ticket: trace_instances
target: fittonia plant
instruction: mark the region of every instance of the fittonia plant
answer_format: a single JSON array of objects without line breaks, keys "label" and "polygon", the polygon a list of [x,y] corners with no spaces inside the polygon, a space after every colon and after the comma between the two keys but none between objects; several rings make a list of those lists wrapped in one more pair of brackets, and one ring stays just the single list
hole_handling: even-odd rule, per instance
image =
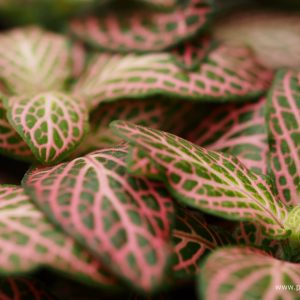
[{"label": "fittonia plant", "polygon": [[[99,1],[24,1],[21,6],[15,1],[0,1],[0,15],[6,16],[0,36],[0,154],[23,162],[19,165],[28,171],[15,181],[1,178],[0,197],[0,299],[152,299],[177,299],[240,300],[260,299],[271,300],[300,298],[300,73],[282,45],[297,45],[289,53],[294,53],[300,46],[288,24],[280,29],[280,45],[273,40],[274,25],[288,18],[286,13],[262,13],[260,9],[252,10],[255,26],[251,26],[252,18],[243,14],[239,29],[233,23],[211,27],[224,8],[227,12],[239,3],[224,4],[210,0],[179,0]],[[254,36],[265,37],[270,33],[270,43],[263,38],[256,44]],[[41,27],[40,19],[50,28],[57,28],[56,32]],[[10,28],[8,25],[21,23],[28,26]],[[22,15],[22,5],[24,9],[22,17],[14,22],[12,16]],[[266,48],[272,52],[269,57],[264,56]],[[298,16],[293,15],[292,21],[298,24]]]}]

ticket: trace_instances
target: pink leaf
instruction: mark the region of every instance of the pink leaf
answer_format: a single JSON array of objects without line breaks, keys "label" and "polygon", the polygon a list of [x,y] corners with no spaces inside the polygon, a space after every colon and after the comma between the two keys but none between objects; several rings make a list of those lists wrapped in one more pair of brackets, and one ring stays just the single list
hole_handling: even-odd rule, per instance
[{"label": "pink leaf", "polygon": [[189,132],[187,139],[198,145],[214,151],[221,151],[232,154],[239,158],[249,169],[260,174],[267,174],[267,154],[268,148],[265,115],[265,100],[263,97],[260,101],[240,104],[227,104],[212,108],[212,112],[202,119],[197,127]]},{"label": "pink leaf", "polygon": [[28,173],[23,182],[26,190],[45,213],[59,226],[91,250],[114,274],[127,280],[136,287],[147,291],[152,290],[161,283],[170,253],[168,242],[170,235],[170,220],[173,214],[172,201],[161,184],[143,179],[138,179],[126,173],[125,160],[127,153],[127,149],[123,147],[94,152],[81,158],[49,168],[36,169]]},{"label": "pink leaf", "polygon": [[[136,51],[140,52],[151,51],[159,51],[179,43],[181,41],[191,37],[198,33],[206,25],[211,13],[211,8],[207,1],[199,0],[192,0],[186,5],[179,5],[177,9],[171,12],[143,11],[134,11],[124,17],[118,15],[114,12],[105,14],[102,18],[90,17],[85,20],[76,20],[71,25],[71,29],[76,36],[93,46],[102,49],[113,51],[123,52]],[[169,0],[159,2],[165,3]]]},{"label": "pink leaf", "polygon": [[81,95],[88,100],[90,107],[95,107],[100,103],[104,101],[113,101],[118,99],[142,97],[160,94],[187,99],[207,101],[213,100],[222,101],[228,100],[232,101],[257,96],[264,92],[268,88],[270,80],[272,79],[272,72],[262,67],[256,60],[252,53],[249,49],[242,47],[233,47],[223,45],[211,52],[207,60],[196,70],[192,72],[188,72],[177,66],[173,59],[172,55],[162,53],[142,55],[136,55],[132,54],[124,55],[117,55],[101,54],[97,56],[75,87],[75,92]]},{"label": "pink leaf", "polygon": [[42,266],[47,266],[57,270],[77,279],[86,282],[106,286],[112,286],[116,281],[105,269],[99,262],[92,257],[89,253],[58,229],[51,224],[45,217],[42,212],[35,207],[21,187],[15,186],[2,186],[0,188],[0,210],[1,214],[0,249],[1,254],[0,259],[0,274],[17,274],[31,271]]}]

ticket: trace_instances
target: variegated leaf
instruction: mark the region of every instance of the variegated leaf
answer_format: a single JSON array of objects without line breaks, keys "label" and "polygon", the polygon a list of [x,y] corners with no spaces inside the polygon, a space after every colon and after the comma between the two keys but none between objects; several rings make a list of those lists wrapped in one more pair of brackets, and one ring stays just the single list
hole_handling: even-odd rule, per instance
[{"label": "variegated leaf", "polygon": [[173,230],[172,234],[174,246],[174,259],[172,277],[175,278],[185,278],[197,274],[200,270],[199,264],[200,260],[212,250],[227,243],[226,239],[212,226],[209,225],[201,214],[187,209],[179,208],[181,209],[177,209],[175,227]]},{"label": "variegated leaf", "polygon": [[249,170],[236,158],[227,154],[206,150],[174,135],[164,132],[136,125],[123,121],[113,121],[112,126],[116,133],[137,147],[142,149],[159,170],[172,195],[179,201],[190,206],[218,216],[234,220],[254,221],[261,225],[265,235],[276,238],[285,238],[289,233],[283,224],[287,216],[287,209],[272,193],[271,187],[264,179]]},{"label": "variegated leaf", "polygon": [[64,85],[66,79],[70,76],[71,70],[68,43],[67,39],[63,36],[54,33],[48,32],[36,27],[30,27],[28,28],[19,28],[0,34],[0,77],[5,83],[10,92],[14,94],[20,94],[36,92],[42,92],[54,89],[54,90],[61,89]]},{"label": "variegated leaf", "polygon": [[299,205],[295,207],[289,212],[289,213],[288,217],[285,223],[286,228],[291,230],[291,235],[289,239],[290,244],[293,252],[296,252],[296,256],[300,257],[299,253],[300,241],[300,205]]},{"label": "variegated leaf", "polygon": [[249,248],[225,248],[216,251],[207,260],[200,275],[199,291],[205,299],[218,300],[232,300],[230,299],[240,300],[261,299],[272,300],[283,299],[281,300],[299,299],[299,291],[300,273],[299,264],[292,263],[276,259],[260,251]]},{"label": "variegated leaf", "polygon": [[10,123],[30,147],[37,160],[44,164],[52,164],[63,159],[79,145],[88,129],[88,112],[81,100],[60,92],[48,92],[35,95],[30,97],[26,96],[17,96],[8,99],[6,105],[8,109],[7,116]]},{"label": "variegated leaf", "polygon": [[53,300],[58,299],[51,293],[46,288],[46,287],[36,280],[34,279],[23,277],[7,277],[0,279],[0,299],[3,300]]},{"label": "variegated leaf", "polygon": [[288,205],[296,205],[300,203],[300,116],[300,72],[289,70],[283,70],[278,72],[271,91],[268,96],[267,117],[270,152],[270,167],[280,198]]},{"label": "variegated leaf", "polygon": [[188,41],[178,46],[171,51],[179,67],[189,70],[193,70],[197,68],[200,64],[207,56],[212,47],[212,42],[210,38],[206,36],[196,39],[193,41]]},{"label": "variegated leaf", "polygon": [[127,174],[125,161],[127,154],[126,146],[102,151],[97,151],[83,157],[49,168],[32,170],[23,181],[26,190],[45,213],[59,226],[87,247],[107,265],[114,273],[130,282],[136,287],[146,290],[152,290],[161,283],[170,253],[168,242],[170,231],[170,224],[173,213],[172,201],[167,192],[160,183],[136,178]]},{"label": "variegated leaf", "polygon": [[47,266],[60,271],[70,276],[86,282],[108,286],[113,285],[116,281],[106,270],[101,263],[92,257],[89,253],[58,229],[53,226],[45,217],[41,211],[36,208],[20,186],[2,186],[0,188],[0,212],[1,216],[0,223],[0,271],[1,275],[17,274],[31,271],[41,266]]},{"label": "variegated leaf", "polygon": [[206,101],[213,100],[221,101],[228,100],[238,100],[247,97],[251,97],[258,96],[266,90],[272,77],[272,72],[262,67],[257,62],[255,58],[249,49],[227,46],[223,45],[211,52],[208,58],[207,62],[203,63],[198,69],[192,72],[188,72],[177,66],[173,59],[172,55],[163,53],[143,55],[117,55],[101,54],[95,58],[90,67],[75,87],[75,92],[84,96],[84,98],[88,99],[91,107],[95,107],[101,102],[106,101],[110,101],[122,98],[142,97],[160,94],[165,94],[186,99],[202,100]]},{"label": "variegated leaf", "polygon": [[257,102],[249,102],[245,104],[227,104],[212,108],[212,112],[207,117],[202,119],[197,127],[191,131],[187,138],[190,141],[209,150],[220,151],[232,154],[239,158],[250,170],[260,174],[267,174],[267,157],[268,147],[266,127],[265,116],[265,99],[263,98]]},{"label": "variegated leaf", "polygon": [[[145,10],[134,11],[124,15],[117,15],[116,12],[106,14],[101,17],[90,17],[85,20],[77,20],[72,22],[71,27],[72,32],[79,38],[93,46],[98,48],[112,51],[125,52],[134,51],[138,52],[153,51],[159,51],[167,48],[195,35],[206,25],[211,14],[211,8],[207,1],[203,0],[192,0],[186,5],[179,5],[176,10],[169,12],[161,12]],[[160,0],[161,3],[166,3],[170,0]]]},{"label": "variegated leaf", "polygon": [[0,102],[0,153],[4,155],[26,161],[34,161],[34,156],[32,152],[28,146],[15,130],[10,124],[7,119],[6,115],[6,111],[1,101]]}]

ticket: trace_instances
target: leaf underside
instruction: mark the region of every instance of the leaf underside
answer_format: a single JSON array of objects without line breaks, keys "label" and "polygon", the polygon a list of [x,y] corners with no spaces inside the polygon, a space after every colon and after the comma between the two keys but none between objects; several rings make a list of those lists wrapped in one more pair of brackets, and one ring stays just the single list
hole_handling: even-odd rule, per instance
[{"label": "leaf underside", "polygon": [[152,290],[161,283],[170,253],[168,244],[173,208],[172,201],[161,184],[144,179],[137,179],[126,173],[125,162],[127,151],[126,146],[118,148],[97,151],[67,163],[61,164],[54,167],[34,170],[28,173],[23,182],[26,190],[41,209],[59,226],[92,251],[112,272],[128,281],[136,287],[145,290]]},{"label": "leaf underside", "polygon": [[[164,180],[171,194],[179,201],[190,206],[228,219],[250,221],[254,220],[262,226],[264,232],[268,237],[283,238],[289,234],[284,228],[283,224],[287,216],[287,210],[283,204],[275,198],[269,185],[261,177],[250,171],[235,157],[217,152],[209,151],[171,134],[121,121],[114,121],[112,127],[116,133],[125,139],[135,147],[140,148],[143,155],[152,161],[160,172],[160,179]],[[138,161],[139,157],[133,158],[129,159]]]}]

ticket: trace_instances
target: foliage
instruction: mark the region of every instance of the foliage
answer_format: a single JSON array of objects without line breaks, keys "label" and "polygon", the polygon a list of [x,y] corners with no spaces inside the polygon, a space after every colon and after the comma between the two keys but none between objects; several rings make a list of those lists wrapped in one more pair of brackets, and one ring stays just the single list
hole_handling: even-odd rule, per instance
[{"label": "foliage", "polygon": [[[250,299],[299,299],[300,265],[300,102],[299,37],[295,33],[299,27],[299,11],[290,16],[286,12],[262,11],[260,7],[250,11],[246,6],[248,1],[176,0],[86,1],[54,0],[0,1],[0,14],[3,18],[0,35],[0,161],[3,165],[0,175],[0,299],[168,299],[196,298],[213,300]],[[238,10],[224,19],[220,16],[234,7]],[[4,174],[17,165],[13,178]],[[193,295],[192,285],[197,281],[197,296]]]}]

